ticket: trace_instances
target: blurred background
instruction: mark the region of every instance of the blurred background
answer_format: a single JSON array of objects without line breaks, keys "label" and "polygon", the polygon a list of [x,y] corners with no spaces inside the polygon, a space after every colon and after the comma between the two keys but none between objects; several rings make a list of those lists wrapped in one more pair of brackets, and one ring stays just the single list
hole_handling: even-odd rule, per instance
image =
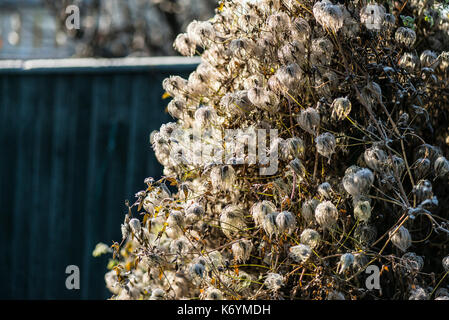
[{"label": "blurred background", "polygon": [[[92,253],[97,243],[103,242],[109,245],[121,239],[120,226],[126,212],[125,200],[134,201],[134,194],[143,188],[145,177],[161,177],[162,169],[155,158],[149,144],[149,133],[159,128],[161,124],[172,120],[164,110],[168,101],[163,99],[162,80],[169,75],[187,76],[198,64],[198,59],[178,57],[173,50],[172,43],[177,34],[184,31],[191,19],[206,20],[213,16],[217,3],[213,0],[0,0],[0,273],[0,299],[104,299],[110,297],[103,280],[110,255],[93,258]],[[65,272],[67,265],[77,265],[80,271],[80,290],[67,290],[65,283],[68,276]],[[79,9],[80,28],[69,30],[66,25],[67,7],[73,5]]]}]

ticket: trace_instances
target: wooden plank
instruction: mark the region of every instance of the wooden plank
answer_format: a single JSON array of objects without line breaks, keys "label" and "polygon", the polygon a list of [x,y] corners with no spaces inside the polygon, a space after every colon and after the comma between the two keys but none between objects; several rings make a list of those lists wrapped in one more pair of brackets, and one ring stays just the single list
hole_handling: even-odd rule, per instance
[{"label": "wooden plank", "polygon": [[99,141],[103,133],[101,123],[101,111],[109,106],[109,94],[107,84],[108,79],[104,76],[96,76],[93,78],[92,109],[92,115],[90,121],[89,149],[87,150],[89,157],[87,176],[87,181],[85,197],[86,201],[86,205],[84,211],[85,218],[84,229],[85,235],[83,264],[80,267],[85,271],[81,274],[82,298],[87,300],[91,282],[91,277],[96,276],[89,273],[92,256],[88,253],[91,253],[95,246],[94,239],[94,233],[98,225],[97,220],[98,215],[102,213],[102,205],[99,200],[103,186],[104,171],[101,171],[101,160],[103,156],[102,152],[103,148]]},{"label": "wooden plank", "polygon": [[30,237],[28,243],[28,259],[30,267],[28,277],[28,290],[27,295],[29,299],[35,296],[45,297],[46,261],[46,256],[41,250],[45,248],[47,229],[42,223],[48,211],[48,192],[50,179],[45,174],[49,159],[48,154],[48,150],[44,147],[47,143],[48,134],[46,130],[52,128],[52,124],[50,118],[46,113],[42,112],[46,107],[52,103],[51,98],[46,92],[48,84],[37,77],[35,81],[39,92],[35,105],[30,106],[35,114],[33,130],[34,134],[33,141],[32,174],[30,181],[32,190],[39,190],[39,192],[33,192],[30,196],[31,203],[30,216],[28,222],[30,226]]},{"label": "wooden plank", "polygon": [[26,244],[29,238],[29,228],[30,226],[28,222],[30,209],[28,199],[33,191],[31,187],[30,180],[32,173],[30,162],[32,158],[32,147],[31,143],[33,136],[33,131],[28,129],[33,126],[34,116],[33,109],[29,107],[34,103],[37,93],[36,87],[33,84],[33,78],[25,77],[21,79],[17,88],[20,92],[15,104],[17,111],[17,119],[21,119],[17,123],[17,146],[16,150],[17,160],[17,166],[15,174],[14,189],[14,203],[12,225],[11,258],[11,296],[14,298],[19,298],[27,292],[28,280],[27,282],[29,267]]},{"label": "wooden plank", "polygon": [[18,109],[15,103],[17,103],[19,94],[17,77],[12,76],[8,78],[1,78],[0,105],[1,115],[0,140],[2,147],[2,152],[0,156],[1,165],[0,170],[0,238],[2,245],[0,250],[3,250],[3,261],[0,265],[0,281],[2,284],[0,292],[0,298],[4,299],[12,297],[12,288],[13,282],[11,281],[12,273],[12,248],[13,226],[14,195],[16,182],[17,158],[17,120],[16,122]]}]

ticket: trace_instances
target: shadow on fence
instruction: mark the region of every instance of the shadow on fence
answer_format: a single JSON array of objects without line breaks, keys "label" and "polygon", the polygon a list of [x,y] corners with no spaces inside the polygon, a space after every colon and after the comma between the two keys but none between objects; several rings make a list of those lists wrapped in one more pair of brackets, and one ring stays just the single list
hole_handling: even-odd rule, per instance
[{"label": "shadow on fence", "polygon": [[[173,119],[164,111],[167,101],[162,100],[162,80],[169,75],[176,74],[186,77],[196,66],[198,60],[181,58],[141,58],[137,59],[107,60],[19,61],[0,62],[0,137],[1,141],[0,172],[0,299],[103,299],[110,296],[105,286],[104,279],[108,257],[92,258],[92,251],[98,242],[110,243],[121,238],[120,229],[126,210],[124,200],[134,200],[134,194],[142,188],[144,177],[160,177],[162,168],[156,160],[149,145],[149,134],[163,123]],[[65,286],[65,270],[68,265],[79,265],[81,278],[80,290],[67,290]]]}]

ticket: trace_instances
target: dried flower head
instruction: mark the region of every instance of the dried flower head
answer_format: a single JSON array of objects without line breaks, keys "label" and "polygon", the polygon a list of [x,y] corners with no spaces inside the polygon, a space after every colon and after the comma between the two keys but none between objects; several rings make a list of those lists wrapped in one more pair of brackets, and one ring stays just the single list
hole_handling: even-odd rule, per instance
[{"label": "dried flower head", "polygon": [[420,203],[427,199],[431,199],[433,196],[433,192],[432,183],[428,180],[421,180],[420,179],[413,189],[413,193],[416,195],[418,203]]},{"label": "dried flower head", "polygon": [[449,272],[449,256],[446,256],[446,257],[442,259],[442,263],[443,267],[446,272]]},{"label": "dried flower head", "polygon": [[391,241],[393,245],[400,249],[400,250],[405,252],[411,245],[411,236],[408,230],[403,226],[402,226],[395,232],[390,232]]},{"label": "dried flower head", "polygon": [[280,232],[290,234],[295,230],[297,223],[296,219],[292,213],[288,211],[281,211],[276,217],[276,224]]},{"label": "dried flower head", "polygon": [[412,167],[415,175],[417,179],[421,179],[427,177],[431,170],[431,160],[427,158],[419,158],[413,163]]},{"label": "dried flower head", "polygon": [[268,273],[266,278],[264,282],[265,286],[271,291],[278,291],[283,285],[284,281],[284,277],[280,274],[276,273]]},{"label": "dried flower head", "polygon": [[174,42],[174,49],[180,53],[185,56],[192,56],[195,54],[196,50],[196,45],[189,37],[187,33],[182,33],[177,36]]},{"label": "dried flower head", "polygon": [[380,31],[384,23],[385,19],[386,11],[385,7],[376,3],[372,3],[374,4],[369,4],[363,7],[360,11],[360,19],[361,23],[365,25],[368,30]]},{"label": "dried flower head", "polygon": [[251,210],[251,214],[256,225],[257,226],[261,226],[266,216],[271,213],[276,212],[276,208],[274,204],[270,201],[264,200],[265,201],[257,202],[252,206]]},{"label": "dried flower head", "polygon": [[308,245],[300,244],[289,248],[290,253],[289,254],[290,256],[295,262],[300,263],[306,262],[311,256],[312,252],[311,248]]},{"label": "dried flower head", "polygon": [[354,238],[360,243],[361,247],[367,247],[371,245],[377,238],[377,230],[375,226],[367,224],[362,223],[358,225],[354,231]]},{"label": "dried flower head", "polygon": [[401,263],[404,267],[407,272],[417,272],[421,271],[424,265],[424,261],[422,257],[417,255],[413,252],[408,252],[403,255],[401,259]]},{"label": "dried flower head", "polygon": [[318,186],[318,193],[323,197],[327,199],[331,198],[331,196],[333,192],[332,187],[328,182],[324,182]]},{"label": "dried flower head", "polygon": [[218,289],[213,287],[209,287],[205,292],[205,300],[223,300],[223,296],[222,292]]},{"label": "dried flower head", "polygon": [[235,179],[235,171],[233,167],[229,165],[226,165],[222,166],[218,166],[211,169],[210,176],[212,185],[215,190],[229,190],[233,187]]},{"label": "dried flower head", "polygon": [[241,209],[234,205],[230,205],[225,208],[220,216],[220,225],[221,229],[225,235],[229,238],[233,238],[244,231],[246,229],[246,225],[243,212]]},{"label": "dried flower head", "polygon": [[328,201],[324,201],[317,206],[315,210],[315,218],[319,225],[326,229],[330,229],[334,227],[336,224],[338,220],[338,211],[334,204],[332,202]]},{"label": "dried flower head", "polygon": [[449,162],[445,157],[441,156],[435,160],[434,167],[435,172],[437,177],[444,177],[448,175],[449,173]]},{"label": "dried flower head", "polygon": [[300,159],[296,158],[291,161],[290,160],[289,166],[298,177],[304,177],[306,173],[305,167],[304,166]]},{"label": "dried flower head", "polygon": [[356,204],[355,208],[354,206],[354,215],[359,221],[363,222],[367,222],[371,216],[371,206],[369,201],[358,201]]},{"label": "dried flower head", "polygon": [[332,133],[326,132],[317,137],[316,140],[316,146],[318,153],[325,157],[330,158],[333,153],[335,153],[336,145],[336,141],[335,137]]},{"label": "dried flower head", "polygon": [[270,238],[274,235],[278,235],[280,231],[277,224],[276,220],[278,215],[279,215],[279,212],[271,212],[265,216],[263,222],[262,221],[262,226],[265,231],[270,237]]},{"label": "dried flower head", "polygon": [[313,135],[316,135],[318,127],[319,127],[320,123],[320,116],[317,110],[313,108],[309,107],[309,108],[301,110],[301,113],[298,115],[297,120],[298,123],[302,129]]},{"label": "dried flower head", "polygon": [[305,146],[304,142],[301,138],[297,137],[293,137],[288,139],[287,138],[286,142],[288,149],[289,154],[294,158],[302,158],[304,155],[305,150]]},{"label": "dried flower head", "polygon": [[429,296],[425,289],[424,289],[421,287],[418,286],[413,289],[412,289],[410,293],[409,300],[429,300]]},{"label": "dried flower head", "polygon": [[302,205],[301,211],[301,215],[304,219],[306,222],[310,222],[314,221],[315,210],[318,205],[320,202],[319,200],[315,199],[309,199],[311,200],[306,200]]},{"label": "dried flower head", "polygon": [[292,38],[298,41],[303,42],[310,38],[311,33],[311,29],[309,23],[304,18],[300,17],[297,17],[292,23],[292,27],[293,29],[292,34]]},{"label": "dried flower head", "polygon": [[406,27],[402,27],[398,28],[395,34],[395,38],[397,42],[403,45],[408,48],[412,47],[416,40],[416,34],[414,30]]},{"label": "dried flower head", "polygon": [[334,5],[330,2],[326,0],[316,2],[313,8],[313,12],[314,16],[318,23],[324,27],[324,28],[328,28],[335,32],[339,30],[343,27],[344,17],[343,11],[340,6]]},{"label": "dried flower head", "polygon": [[236,259],[236,261],[244,263],[248,260],[249,260],[251,252],[253,248],[253,245],[251,241],[246,239],[242,239],[237,242],[233,244],[231,248],[235,259]]},{"label": "dried flower head", "polygon": [[186,208],[185,213],[186,211],[186,215],[185,217],[187,222],[192,223],[193,223],[201,219],[205,213],[203,206],[198,203],[192,203]]},{"label": "dried flower head", "polygon": [[300,84],[303,77],[303,73],[300,67],[297,63],[292,63],[285,66],[280,67],[277,71],[275,75],[278,80],[285,90],[295,91]]},{"label": "dried flower head", "polygon": [[436,69],[438,66],[438,61],[439,63],[438,56],[438,55],[434,52],[430,50],[426,50],[424,51],[423,51],[420,57],[420,61],[422,69],[423,68],[431,68]]},{"label": "dried flower head", "polygon": [[398,67],[399,65],[402,69],[403,68],[409,72],[413,72],[418,66],[419,62],[418,57],[412,53],[404,53],[400,59],[398,63]]},{"label": "dried flower head", "polygon": [[156,289],[152,291],[150,300],[163,300],[165,296],[165,291],[159,288],[156,288]]},{"label": "dried flower head", "polygon": [[346,253],[342,255],[341,254],[340,260],[338,264],[338,273],[341,274],[345,272],[347,270],[353,265],[354,259],[354,255],[351,253]]},{"label": "dried flower head", "polygon": [[361,168],[353,166],[346,170],[345,175],[343,178],[343,184],[344,188],[348,193],[354,197],[363,194],[367,193],[371,187],[374,181],[374,176],[371,170],[365,168]]},{"label": "dried flower head", "polygon": [[387,163],[388,156],[387,156],[386,152],[381,149],[377,147],[372,147],[368,149],[367,149],[364,154],[364,158],[365,162],[369,168],[375,171],[382,172]]},{"label": "dried flower head", "polygon": [[308,246],[313,249],[317,247],[319,244],[321,240],[321,238],[320,234],[316,231],[312,229],[304,229],[301,234],[300,237],[300,242]]},{"label": "dried flower head", "polygon": [[352,105],[350,101],[347,97],[342,97],[334,100],[331,106],[333,110],[333,114],[337,119],[342,120],[346,118],[350,113],[352,108]]},{"label": "dried flower head", "polygon": [[129,221],[129,225],[133,233],[137,236],[141,235],[140,234],[141,228],[141,224],[139,220],[135,218],[134,218]]}]

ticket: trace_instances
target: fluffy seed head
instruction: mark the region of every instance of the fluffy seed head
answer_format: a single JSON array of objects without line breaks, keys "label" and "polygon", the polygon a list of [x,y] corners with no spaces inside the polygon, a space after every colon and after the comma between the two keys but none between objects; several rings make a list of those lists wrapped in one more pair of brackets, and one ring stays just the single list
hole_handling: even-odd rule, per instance
[{"label": "fluffy seed head", "polygon": [[317,110],[313,108],[309,107],[309,108],[301,110],[301,113],[297,116],[297,121],[300,127],[304,130],[313,135],[316,135],[317,130],[320,124],[320,116]]},{"label": "fluffy seed head", "polygon": [[449,272],[449,256],[446,256],[446,257],[442,259],[442,263],[443,267],[446,272]]},{"label": "fluffy seed head", "polygon": [[402,27],[398,28],[395,34],[395,38],[397,42],[403,45],[408,48],[412,47],[416,40],[416,34],[414,30],[406,27]]},{"label": "fluffy seed head", "polygon": [[411,245],[411,240],[412,242],[411,236],[408,230],[403,226],[401,226],[393,235],[391,231],[390,233],[391,239],[392,244],[401,250],[405,252]]},{"label": "fluffy seed head", "polygon": [[371,216],[371,206],[369,201],[358,201],[354,209],[354,215],[358,220],[363,222],[367,222]]},{"label": "fluffy seed head", "polygon": [[141,228],[141,224],[139,220],[136,218],[134,218],[129,221],[129,225],[133,233],[138,236],[140,235]]},{"label": "fluffy seed head", "polygon": [[343,27],[344,17],[342,9],[338,5],[334,5],[330,2],[326,0],[320,1],[314,4],[313,11],[314,16],[318,23],[324,27],[324,28],[328,28],[336,32]]},{"label": "fluffy seed head", "polygon": [[187,33],[180,33],[176,38],[174,42],[174,49],[184,56],[192,56],[195,54],[196,50],[196,44],[189,38]]},{"label": "fluffy seed head", "polygon": [[372,147],[368,149],[367,149],[364,154],[364,158],[365,162],[369,168],[375,171],[382,172],[387,163],[388,156],[387,156],[386,152],[381,149],[377,147]]},{"label": "fluffy seed head", "polygon": [[338,211],[334,204],[332,202],[328,201],[324,201],[317,206],[315,210],[315,218],[319,225],[326,229],[328,229],[334,227],[338,220]]},{"label": "fluffy seed head", "polygon": [[434,167],[435,173],[437,177],[444,177],[448,175],[449,173],[449,162],[445,157],[441,156],[435,160]]},{"label": "fluffy seed head", "polygon": [[424,265],[424,261],[422,257],[417,255],[413,252],[408,252],[403,255],[401,259],[401,263],[406,268],[404,269],[408,272],[417,272],[421,271]]},{"label": "fluffy seed head", "polygon": [[384,6],[376,4],[369,4],[360,10],[360,19],[361,23],[365,25],[368,30],[380,31],[383,25],[385,18],[386,10]]},{"label": "fluffy seed head", "polygon": [[309,247],[313,249],[317,247],[319,245],[321,238],[320,234],[316,231],[312,229],[306,229],[301,233],[300,238],[301,243],[302,243],[309,246]]},{"label": "fluffy seed head", "polygon": [[318,186],[318,192],[322,197],[326,198],[330,198],[333,192],[332,187],[328,182],[324,182]]},{"label": "fluffy seed head", "polygon": [[362,194],[366,194],[371,187],[374,181],[374,176],[371,170],[364,168],[363,169],[355,166],[352,166],[347,169],[343,178],[343,184],[344,188],[351,196],[356,197]]},{"label": "fluffy seed head", "polygon": [[213,188],[216,190],[224,190],[222,191],[230,190],[232,189],[235,179],[235,171],[233,167],[229,165],[226,165],[222,166],[218,166],[211,169],[210,176]]},{"label": "fluffy seed head", "polygon": [[223,295],[221,291],[216,288],[212,287],[211,287],[207,289],[205,293],[205,300],[223,300]]},{"label": "fluffy seed head", "polygon": [[426,50],[424,51],[423,51],[420,57],[421,67],[424,68],[429,68],[436,69],[438,66],[438,55],[434,52],[430,50]]},{"label": "fluffy seed head", "polygon": [[316,147],[319,154],[330,159],[331,155],[335,153],[336,145],[336,141],[335,137],[332,133],[326,132],[317,137],[316,140]]},{"label": "fluffy seed head", "polygon": [[282,275],[277,273],[268,273],[266,278],[264,282],[265,286],[271,291],[276,291],[280,289],[283,285],[284,279]]},{"label": "fluffy seed head", "polygon": [[291,234],[294,230],[296,227],[297,223],[296,219],[291,212],[287,211],[282,211],[277,215],[276,220],[276,224],[280,232],[283,233]]},{"label": "fluffy seed head", "polygon": [[246,223],[245,223],[243,211],[235,205],[228,205],[223,211],[220,217],[220,225],[221,229],[226,236],[231,239],[235,238],[239,234],[243,233],[246,227]]},{"label": "fluffy seed head", "polygon": [[235,258],[237,262],[241,262],[243,263],[249,260],[251,252],[253,248],[253,245],[251,241],[246,239],[242,239],[232,245],[231,249]]},{"label": "fluffy seed head", "polygon": [[342,120],[346,118],[350,113],[352,108],[352,105],[350,101],[347,97],[342,97],[334,100],[331,106],[333,110],[333,115],[337,117],[337,119]]},{"label": "fluffy seed head", "polygon": [[257,202],[252,206],[251,210],[251,214],[256,225],[257,226],[261,226],[265,218],[265,216],[276,211],[276,207],[271,201],[263,200],[265,201]]},{"label": "fluffy seed head", "polygon": [[288,147],[289,153],[293,158],[300,158],[304,156],[305,149],[305,145],[303,140],[301,138],[297,137],[293,137],[286,140],[286,142]]},{"label": "fluffy seed head", "polygon": [[339,270],[339,274],[341,274],[351,267],[354,261],[354,255],[350,253],[344,253],[340,258],[339,265],[338,263]]},{"label": "fluffy seed head", "polygon": [[377,238],[377,230],[375,226],[367,224],[362,223],[358,225],[354,231],[354,236],[356,240],[360,243],[362,247],[370,246]]},{"label": "fluffy seed head", "polygon": [[186,220],[191,223],[198,221],[204,214],[205,213],[204,210],[203,206],[198,203],[193,203],[187,207],[185,211],[186,211]]},{"label": "fluffy seed head", "polygon": [[308,199],[310,200],[306,200],[302,205],[301,211],[301,215],[304,219],[305,221],[309,223],[315,220],[314,219],[315,210],[319,203],[320,203],[319,200],[315,199]]},{"label": "fluffy seed head", "polygon": [[289,251],[290,251],[289,255],[295,262],[300,263],[307,261],[311,256],[312,252],[311,248],[307,245],[303,244],[299,244],[299,245],[291,247],[290,247]]},{"label": "fluffy seed head", "polygon": [[398,65],[402,68],[403,68],[409,72],[413,72],[417,67],[419,62],[418,58],[412,53],[404,53],[400,59],[398,63]]},{"label": "fluffy seed head", "polygon": [[286,90],[289,91],[287,90],[295,91],[300,84],[301,81],[303,77],[303,73],[300,67],[297,63],[292,63],[290,64],[282,67],[278,69],[275,75]]},{"label": "fluffy seed head", "polygon": [[278,235],[279,233],[279,229],[276,222],[276,219],[279,214],[279,212],[271,212],[265,216],[263,221],[262,226],[265,231],[270,237],[270,238],[274,235]]}]

